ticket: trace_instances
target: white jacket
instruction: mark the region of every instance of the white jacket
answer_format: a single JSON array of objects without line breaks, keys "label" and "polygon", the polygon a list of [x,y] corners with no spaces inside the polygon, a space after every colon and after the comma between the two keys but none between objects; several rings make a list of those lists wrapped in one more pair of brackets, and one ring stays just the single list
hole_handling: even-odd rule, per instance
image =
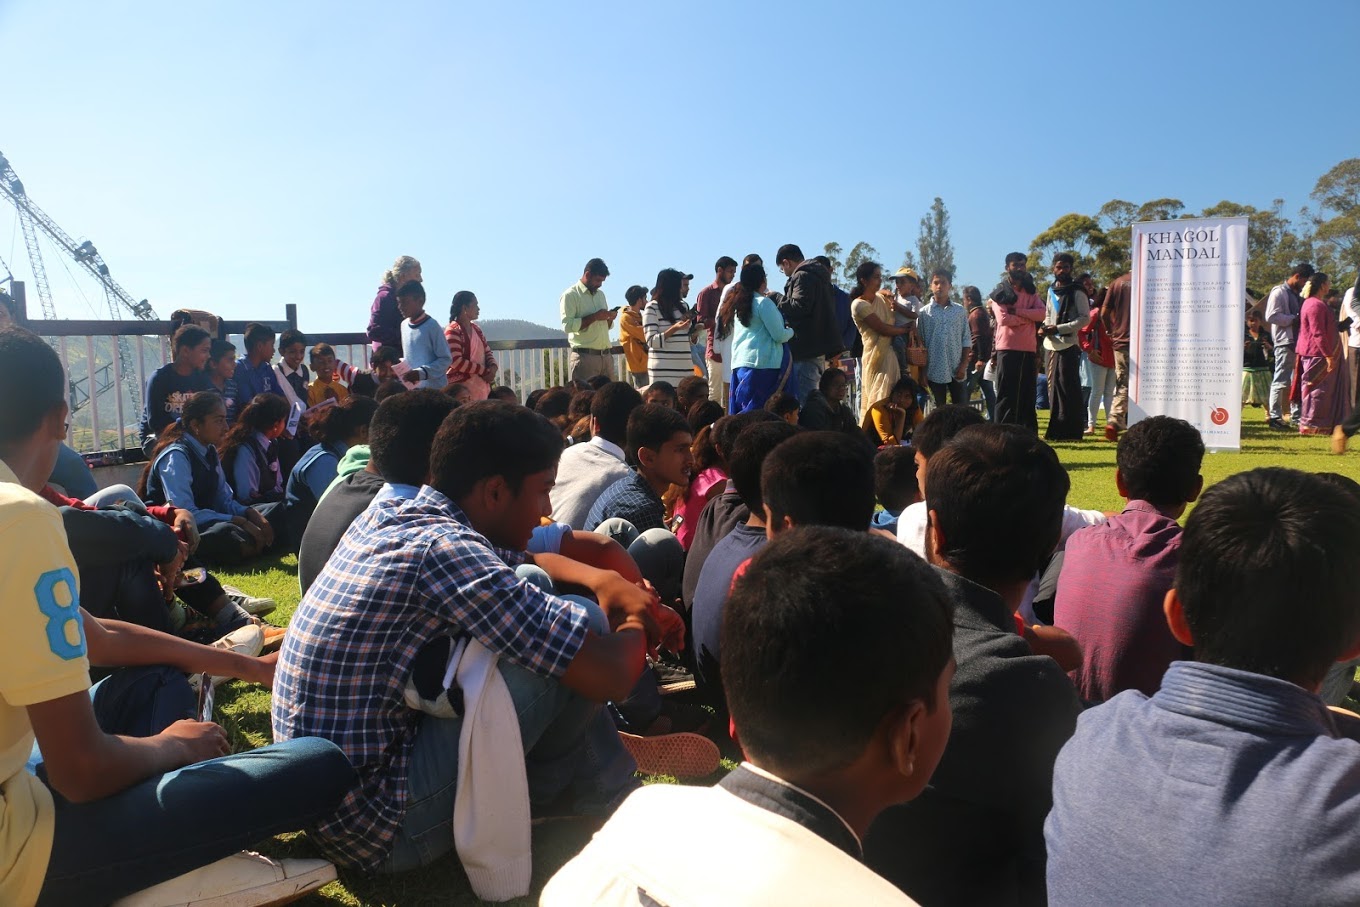
[{"label": "white jacket", "polygon": [[[850,855],[799,824],[745,801],[720,787],[707,788],[655,784],[634,791],[579,855],[565,865],[548,883],[540,898],[540,907],[638,907],[640,891],[664,907],[715,907],[861,905],[908,907],[917,903]],[[667,832],[663,842],[656,835],[657,817],[664,817]]]}]

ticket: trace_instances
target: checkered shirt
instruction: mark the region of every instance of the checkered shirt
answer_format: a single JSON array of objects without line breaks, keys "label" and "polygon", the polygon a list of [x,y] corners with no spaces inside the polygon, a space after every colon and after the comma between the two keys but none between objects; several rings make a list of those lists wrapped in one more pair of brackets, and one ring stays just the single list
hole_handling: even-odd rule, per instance
[{"label": "checkered shirt", "polygon": [[469,634],[495,652],[543,676],[561,677],[585,640],[589,616],[579,605],[551,596],[518,579],[506,560],[523,561],[523,556],[499,550],[473,529],[457,505],[431,487],[423,487],[415,498],[378,500],[356,519],[294,613],[278,664],[273,694],[272,727],[277,742],[310,735],[330,739],[342,749],[361,778],[334,813],[320,821],[312,836],[331,860],[349,867],[373,871],[388,857],[405,816],[409,759],[422,716],[404,705],[403,694],[415,656],[428,642],[445,635]]},{"label": "checkered shirt", "polygon": [[606,520],[617,517],[629,521],[640,533],[655,528],[664,528],[665,507],[661,498],[644,478],[635,469],[630,475],[620,479],[604,490],[591,508],[584,524],[588,529],[593,530]]}]

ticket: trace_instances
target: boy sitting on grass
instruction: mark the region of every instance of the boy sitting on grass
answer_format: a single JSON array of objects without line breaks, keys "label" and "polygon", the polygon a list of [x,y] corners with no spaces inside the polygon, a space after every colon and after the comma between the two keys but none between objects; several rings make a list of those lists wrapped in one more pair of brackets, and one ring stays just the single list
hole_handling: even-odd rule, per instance
[{"label": "boy sitting on grass", "polygon": [[[0,329],[0,386],[25,390],[0,396],[0,624],[0,842],[0,905],[109,903],[145,888],[138,904],[229,903],[245,907],[278,903],[335,879],[334,867],[316,859],[275,861],[239,850],[283,831],[301,829],[335,806],[354,776],[341,751],[323,740],[307,739],[232,756],[225,730],[199,715],[184,672],[230,675],[268,683],[273,663],[222,648],[202,646],[136,625],[93,618],[82,609],[77,571],[57,509],[39,497],[56,458],[70,416],[62,364],[51,347],[25,329]],[[129,666],[91,688],[90,666]]]},{"label": "boy sitting on grass", "polygon": [[1115,484],[1128,505],[1102,524],[1077,531],[1068,541],[1055,601],[1054,622],[1073,636],[1082,648],[1081,662],[1071,675],[1083,699],[1100,704],[1127,689],[1137,689],[1148,695],[1155,693],[1169,664],[1190,654],[1169,630],[1163,611],[1164,598],[1172,586],[1180,557],[1182,531],[1177,521],[1203,487],[1200,469],[1205,450],[1199,431],[1186,421],[1165,416],[1153,416],[1134,425],[1119,438]]},{"label": "boy sitting on grass", "polygon": [[[861,841],[872,821],[886,806],[911,800],[922,791],[940,759],[950,733],[951,605],[940,580],[929,567],[888,540],[841,528],[807,527],[784,531],[756,557],[736,583],[724,614],[722,664],[734,728],[747,760],[714,788],[651,785],[633,793],[582,852],[555,875],[542,893],[541,905],[656,905],[849,904],[908,905],[916,903],[863,865]],[[654,834],[657,816],[665,816],[671,845],[658,849]]]},{"label": "boy sitting on grass", "polygon": [[1353,843],[1360,818],[1360,719],[1328,709],[1316,693],[1331,664],[1360,653],[1360,489],[1354,482],[1273,467],[1236,474],[1208,490],[1185,524],[1174,588],[1165,596],[1164,613],[1173,636],[1194,650],[1195,661],[1173,661],[1152,697],[1131,689],[1081,716],[1075,735],[1059,755],[1053,778],[1053,808],[1044,827],[1048,848],[1049,904],[1284,904],[1339,905],[1360,903],[1360,857]]}]

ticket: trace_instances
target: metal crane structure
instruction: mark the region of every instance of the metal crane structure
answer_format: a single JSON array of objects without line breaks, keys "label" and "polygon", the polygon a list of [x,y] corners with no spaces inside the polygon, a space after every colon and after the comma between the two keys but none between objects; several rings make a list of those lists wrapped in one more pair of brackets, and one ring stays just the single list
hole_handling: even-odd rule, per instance
[{"label": "metal crane structure", "polygon": [[[137,301],[111,277],[109,269],[94,245],[88,240],[78,242],[71,237],[30,199],[23,184],[5,156],[0,152],[0,196],[6,197],[16,208],[44,318],[55,319],[56,313],[36,231],[41,230],[99,282],[104,290],[111,317],[120,320],[125,312],[140,320],[152,321],[157,317],[147,300]],[[92,398],[114,387],[114,373],[111,364],[96,368],[93,389],[87,386],[87,378],[70,380],[70,403],[73,413],[87,406]],[[129,398],[140,405],[140,395],[130,347],[126,338],[119,336],[116,346],[119,369]]]}]

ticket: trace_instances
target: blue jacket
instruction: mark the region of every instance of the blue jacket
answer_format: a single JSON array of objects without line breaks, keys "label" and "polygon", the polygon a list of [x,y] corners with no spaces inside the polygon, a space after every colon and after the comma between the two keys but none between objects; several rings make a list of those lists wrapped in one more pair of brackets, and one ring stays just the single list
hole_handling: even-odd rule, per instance
[{"label": "blue jacket", "polygon": [[766,297],[757,295],[753,300],[750,325],[742,325],[739,319],[733,319],[732,368],[778,369],[783,363],[783,347],[793,336],[793,330],[786,325],[784,318],[773,301]]}]

